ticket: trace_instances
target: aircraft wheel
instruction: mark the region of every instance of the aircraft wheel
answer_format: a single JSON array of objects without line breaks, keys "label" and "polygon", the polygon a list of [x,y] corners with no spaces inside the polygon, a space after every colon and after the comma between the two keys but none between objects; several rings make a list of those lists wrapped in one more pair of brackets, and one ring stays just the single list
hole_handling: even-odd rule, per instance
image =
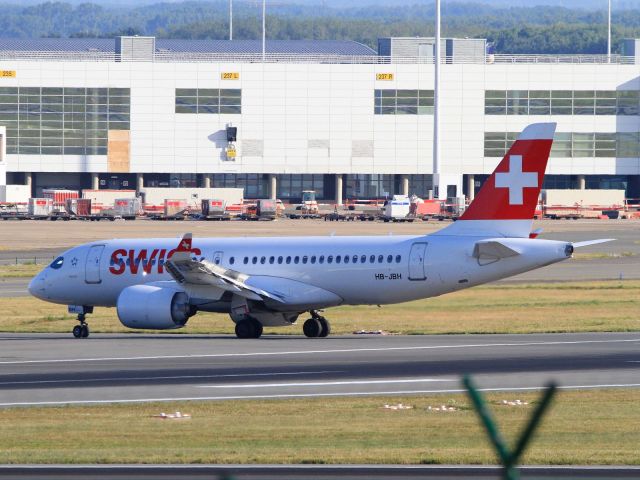
[{"label": "aircraft wheel", "polygon": [[72,331],[74,337],[77,338],[81,338],[82,336],[82,326],[80,325],[75,325]]},{"label": "aircraft wheel", "polygon": [[260,338],[263,332],[263,325],[257,320],[253,318],[252,318],[248,321],[250,322],[252,326],[252,336],[249,338]]},{"label": "aircraft wheel", "polygon": [[310,338],[314,338],[319,337],[322,330],[321,324],[319,320],[315,318],[311,318],[306,320],[303,326],[303,331],[305,335]]},{"label": "aircraft wheel", "polygon": [[247,321],[248,320],[244,320],[236,323],[235,330],[236,336],[241,339],[251,338],[252,330],[253,330],[251,322]]},{"label": "aircraft wheel", "polygon": [[330,334],[331,330],[330,324],[328,320],[324,317],[320,317],[317,319],[320,324],[321,328],[320,335],[319,333],[318,337],[324,338],[328,336]]},{"label": "aircraft wheel", "polygon": [[86,338],[89,337],[90,332],[89,327],[87,324],[83,324],[81,327],[81,336],[82,338]]},{"label": "aircraft wheel", "polygon": [[254,338],[258,338],[262,335],[263,331],[263,327],[261,323],[254,319],[246,319],[248,320],[243,320],[237,323],[235,327],[235,332],[237,337],[243,339]]}]

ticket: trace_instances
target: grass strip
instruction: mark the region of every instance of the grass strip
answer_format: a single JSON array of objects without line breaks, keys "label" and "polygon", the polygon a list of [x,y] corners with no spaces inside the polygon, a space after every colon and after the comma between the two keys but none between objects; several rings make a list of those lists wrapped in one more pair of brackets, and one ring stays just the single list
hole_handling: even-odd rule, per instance
[{"label": "grass strip", "polygon": [[[493,464],[497,461],[467,397],[461,394],[426,396],[265,400],[29,408],[0,410],[0,463],[244,463],[304,463]],[[640,390],[560,391],[523,460],[524,464],[640,464],[640,408]],[[492,393],[487,396],[502,432],[511,445],[530,416],[539,393]],[[177,411],[193,415],[191,420],[160,420],[152,415]],[[414,406],[411,410],[386,411],[382,405],[399,403]],[[517,399],[530,404],[515,406],[503,405],[501,401]],[[443,412],[427,408],[452,405],[456,410]]]},{"label": "grass strip", "polygon": [[0,278],[30,278],[34,276],[42,270],[45,266],[44,264],[26,263],[21,264],[0,265]]},{"label": "grass strip", "polygon": [[[346,334],[359,330],[382,330],[399,334],[542,333],[577,332],[620,332],[640,330],[640,281],[619,281],[524,284],[495,284],[469,289],[435,298],[382,307],[370,306],[348,306],[329,309],[325,313],[332,325],[332,333]],[[31,297],[0,298],[0,332],[68,332],[75,323],[75,316],[67,314],[66,307],[50,304]],[[189,321],[186,328],[166,333],[233,333],[234,324],[227,315],[200,312]],[[111,333],[134,331],[122,326],[117,318],[115,309],[97,308],[94,314],[88,317],[92,332]],[[289,334],[300,334],[302,321],[307,317],[301,316],[298,324],[289,328],[264,329],[266,333]]]}]

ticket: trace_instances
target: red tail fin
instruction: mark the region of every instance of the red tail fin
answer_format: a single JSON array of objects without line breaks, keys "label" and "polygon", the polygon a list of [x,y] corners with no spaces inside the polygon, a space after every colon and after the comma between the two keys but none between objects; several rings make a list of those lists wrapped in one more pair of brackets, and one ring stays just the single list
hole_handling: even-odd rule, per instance
[{"label": "red tail fin", "polygon": [[535,123],[526,127],[482,187],[471,204],[457,222],[436,233],[442,235],[491,235],[509,237],[528,237],[531,232],[531,226],[542,184],[556,127],[556,123]]},{"label": "red tail fin", "polygon": [[528,220],[533,218],[544,176],[556,126],[556,123],[538,123],[527,126],[520,134],[517,139],[493,173],[487,180],[474,200],[459,220]]}]

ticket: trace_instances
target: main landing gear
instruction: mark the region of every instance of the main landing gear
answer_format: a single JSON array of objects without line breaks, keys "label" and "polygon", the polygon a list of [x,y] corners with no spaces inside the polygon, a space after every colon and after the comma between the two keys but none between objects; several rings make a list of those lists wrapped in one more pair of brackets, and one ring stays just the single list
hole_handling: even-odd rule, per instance
[{"label": "main landing gear", "polygon": [[80,324],[75,326],[72,331],[74,338],[86,338],[89,336],[90,332],[88,324],[86,322],[86,316],[83,312],[77,315],[77,319]]},{"label": "main landing gear", "polygon": [[251,317],[249,317],[236,323],[235,330],[236,336],[241,339],[258,338],[262,335],[263,331],[263,327],[261,323],[257,320]]},{"label": "main landing gear", "polygon": [[319,337],[323,338],[329,336],[331,329],[328,320],[324,317],[318,314],[318,311],[313,310],[309,312],[311,313],[312,317],[305,321],[303,328],[304,335],[310,338],[314,338]]}]

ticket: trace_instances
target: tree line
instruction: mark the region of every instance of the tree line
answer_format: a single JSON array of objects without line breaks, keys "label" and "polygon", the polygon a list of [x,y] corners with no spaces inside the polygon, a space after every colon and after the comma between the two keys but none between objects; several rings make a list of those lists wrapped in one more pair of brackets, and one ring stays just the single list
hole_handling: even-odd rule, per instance
[{"label": "tree line", "polygon": [[[3,14],[0,18],[0,36],[7,38],[68,37],[94,37],[107,38],[123,34],[154,35],[160,38],[207,39],[228,39],[228,1],[218,0],[212,2],[192,1],[127,8],[106,8],[89,2],[75,6],[62,2],[48,2],[33,6],[0,5]],[[442,16],[442,28],[444,36],[484,38],[493,43],[497,53],[567,53],[600,54],[606,52],[606,17],[604,11],[587,10],[548,6],[524,7],[499,7],[481,4],[444,2]],[[434,6],[430,5],[352,7],[340,9],[324,6],[274,4],[269,7],[267,19],[268,39],[354,40],[377,49],[377,38],[390,36],[433,36]],[[261,39],[260,0],[234,2],[234,39]],[[621,39],[640,37],[640,8],[614,12],[613,23],[613,48],[616,53]]]}]

